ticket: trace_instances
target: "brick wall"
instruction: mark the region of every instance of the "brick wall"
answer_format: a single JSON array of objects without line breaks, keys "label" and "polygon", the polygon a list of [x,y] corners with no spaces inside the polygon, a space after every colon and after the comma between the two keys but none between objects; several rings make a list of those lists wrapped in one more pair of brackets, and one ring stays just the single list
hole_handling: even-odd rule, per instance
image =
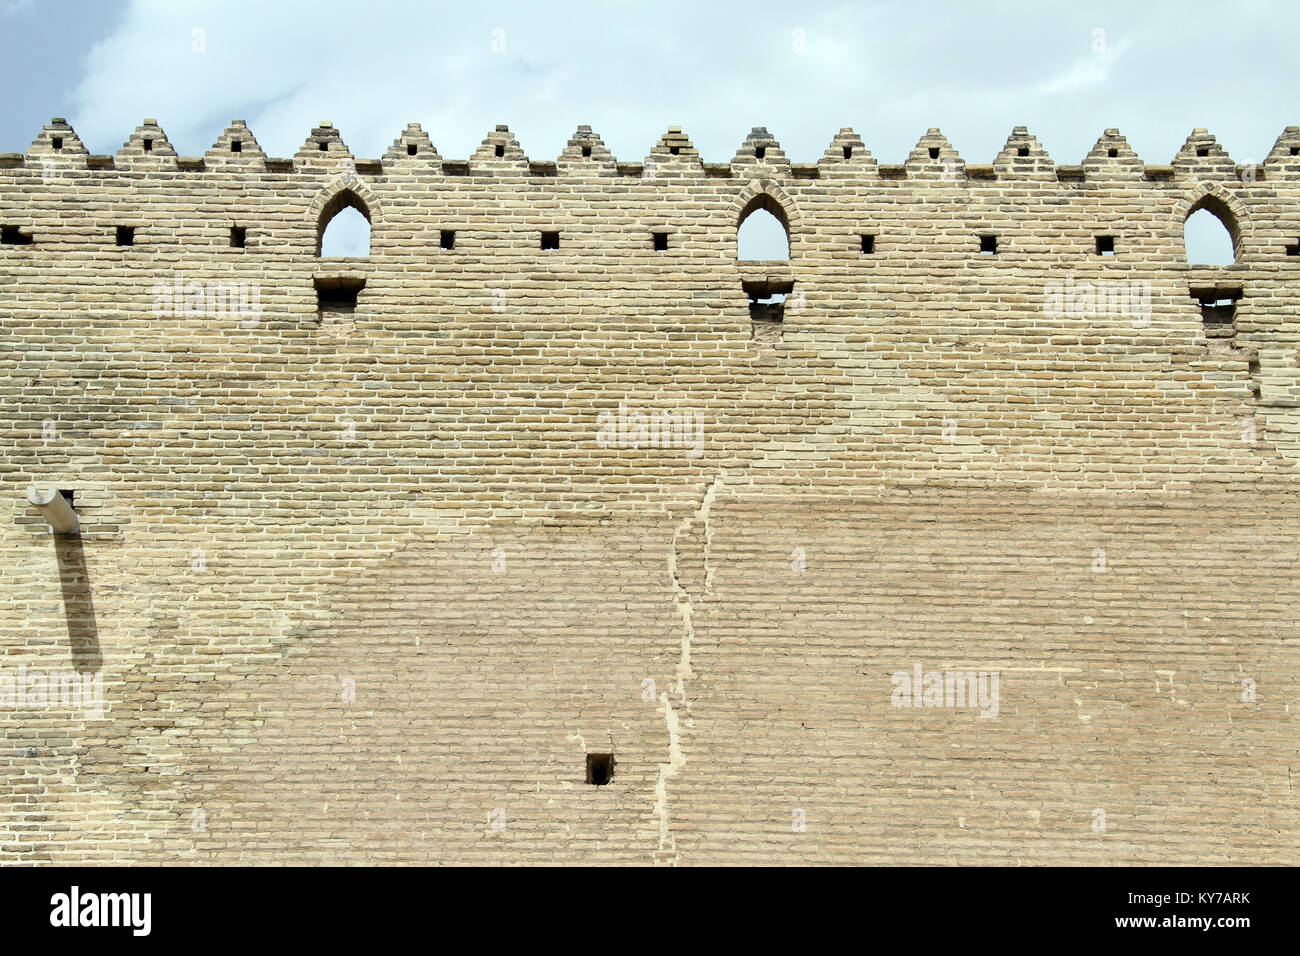
[{"label": "brick wall", "polygon": [[[419,127],[408,127],[381,160],[356,159],[327,123],[290,159],[268,158],[238,122],[201,159],[176,156],[160,126],[146,122],[115,157],[90,157],[68,124],[52,121],[25,155],[0,154],[0,223],[28,242],[0,243],[3,512],[0,516],[0,672],[99,675],[104,713],[38,701],[0,708],[0,859],[10,861],[479,861],[1284,862],[1295,841],[1296,467],[1300,451],[1300,203],[1300,129],[1288,127],[1261,165],[1241,168],[1199,129],[1169,165],[1146,165],[1110,130],[1079,166],[1059,166],[1020,128],[991,165],[968,164],[932,129],[901,166],[879,165],[853,131],[841,130],[817,164],[792,165],[766,131],[756,129],[729,164],[704,163],[685,134],[672,129],[641,163],[620,162],[584,127],[553,164],[530,161],[503,126],[465,163],[442,159]],[[999,673],[999,713],[893,706],[891,675],[915,667]],[[1239,254],[1231,267],[1188,267],[1181,237],[1185,216],[1205,204],[1231,224]],[[789,225],[790,262],[737,263],[736,224],[753,207],[770,208]],[[320,260],[321,221],[348,203],[365,209],[373,228],[369,259]],[[81,537],[56,540],[24,498],[29,483],[75,491]],[[672,414],[670,447],[630,447],[638,415]],[[789,290],[780,323],[752,320],[747,291]],[[585,783],[586,754],[614,753],[612,784]],[[1200,302],[1237,298],[1231,323],[1206,322]],[[317,305],[325,297],[362,285],[353,311]],[[1097,236],[1114,236],[1115,256],[1098,255]]]}]

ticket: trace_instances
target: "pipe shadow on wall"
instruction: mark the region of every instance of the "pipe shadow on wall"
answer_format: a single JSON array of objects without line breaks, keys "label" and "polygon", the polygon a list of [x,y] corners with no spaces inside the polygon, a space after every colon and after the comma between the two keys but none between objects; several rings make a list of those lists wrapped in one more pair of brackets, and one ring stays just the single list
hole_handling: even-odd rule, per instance
[{"label": "pipe shadow on wall", "polygon": [[89,579],[81,536],[77,535],[56,535],[54,539],[61,587],[73,666],[79,673],[96,672],[102,667],[102,657]]}]

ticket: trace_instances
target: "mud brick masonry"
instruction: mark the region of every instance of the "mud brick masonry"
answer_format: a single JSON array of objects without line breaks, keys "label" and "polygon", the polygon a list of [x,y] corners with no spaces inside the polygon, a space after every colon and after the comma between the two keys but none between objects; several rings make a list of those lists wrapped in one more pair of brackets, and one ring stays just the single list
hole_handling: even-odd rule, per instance
[{"label": "mud brick masonry", "polygon": [[[155,121],[146,121],[115,156],[90,155],[67,122],[54,119],[25,153],[0,154],[0,469],[0,678],[12,691],[0,712],[0,861],[7,863],[1296,863],[1300,633],[1300,128],[1288,126],[1260,164],[1239,165],[1202,129],[1165,166],[1146,163],[1109,129],[1079,165],[1058,165],[1019,127],[990,165],[969,164],[933,129],[900,165],[879,164],[853,130],[841,129],[817,163],[793,165],[766,130],[756,128],[729,163],[705,163],[684,132],[672,128],[641,162],[621,162],[584,126],[554,162],[531,161],[502,126],[466,161],[444,159],[415,124],[378,160],[357,159],[327,122],[290,158],[270,158],[238,122],[202,157],[178,156]],[[999,674],[997,716],[960,706],[896,707],[890,675],[918,668]],[[1235,265],[1188,266],[1183,224],[1200,207],[1215,213],[1234,238]],[[738,262],[737,225],[761,207],[787,227],[789,261]],[[17,695],[19,670],[99,679],[103,707]],[[348,206],[372,224],[369,258],[320,258],[323,227]],[[58,533],[27,496],[70,496],[78,530]]]}]

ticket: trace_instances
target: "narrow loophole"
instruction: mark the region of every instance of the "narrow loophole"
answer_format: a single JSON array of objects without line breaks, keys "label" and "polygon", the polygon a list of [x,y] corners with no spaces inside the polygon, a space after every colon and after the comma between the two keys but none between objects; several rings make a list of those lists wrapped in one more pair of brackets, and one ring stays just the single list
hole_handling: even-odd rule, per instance
[{"label": "narrow loophole", "polygon": [[875,238],[875,234],[863,234],[860,236],[861,244],[861,254],[874,254]]},{"label": "narrow loophole", "polygon": [[233,248],[246,248],[247,231],[247,227],[233,226],[230,231],[230,246]]},{"label": "narrow loophole", "polygon": [[505,154],[505,149],[504,145],[496,145],[494,151],[496,158],[503,158]]},{"label": "narrow loophole", "polygon": [[612,779],[614,768],[614,758],[612,754],[587,754],[586,773],[586,783],[591,785],[602,786],[609,784]]}]

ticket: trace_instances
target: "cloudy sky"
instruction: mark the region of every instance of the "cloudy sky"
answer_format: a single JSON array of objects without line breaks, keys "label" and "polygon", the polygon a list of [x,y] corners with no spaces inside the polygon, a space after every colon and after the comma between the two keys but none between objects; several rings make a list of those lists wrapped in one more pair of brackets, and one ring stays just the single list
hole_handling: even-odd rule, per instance
[{"label": "cloudy sky", "polygon": [[752,126],[767,126],[793,162],[815,162],[841,127],[852,126],[880,162],[901,162],[928,127],[940,127],[967,162],[990,163],[1015,125],[1026,125],[1058,163],[1079,163],[1105,128],[1117,126],[1147,163],[1168,163],[1194,127],[1206,127],[1240,164],[1263,158],[1285,126],[1299,123],[1300,4],[1292,0],[1206,4],[1192,2],[1011,3],[995,0],[864,3],[670,2],[569,4],[555,0],[514,3],[354,2],[127,0],[0,0],[0,42],[12,92],[0,102],[0,151],[23,151],[52,116],[66,116],[93,153],[115,153],[144,117],[157,118],[180,154],[203,154],[232,119],[245,119],[269,155],[290,156],[320,120],[332,120],[355,155],[378,158],[409,122],[420,122],[443,157],[466,158],[498,122],[508,124],[531,159],[554,159],[579,123],[590,124],[622,161],[640,161],[668,125],[681,125],[708,162],[729,161]]}]

